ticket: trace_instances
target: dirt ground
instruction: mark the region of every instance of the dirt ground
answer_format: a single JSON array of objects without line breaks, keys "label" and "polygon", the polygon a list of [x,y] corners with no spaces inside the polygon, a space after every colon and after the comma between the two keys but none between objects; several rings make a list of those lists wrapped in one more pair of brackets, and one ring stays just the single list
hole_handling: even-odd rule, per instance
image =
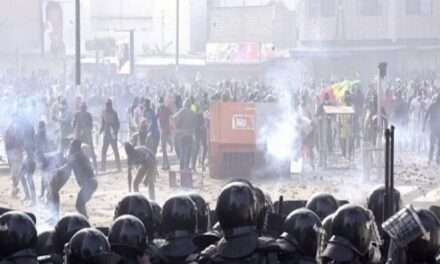
[{"label": "dirt ground", "polygon": [[[365,204],[368,193],[376,186],[383,182],[382,176],[372,177],[367,177],[359,170],[354,169],[350,170],[337,170],[313,172],[309,171],[300,175],[293,175],[289,178],[281,179],[252,179],[252,182],[270,194],[273,200],[277,200],[279,196],[283,195],[285,199],[307,199],[313,194],[319,192],[326,192],[334,194],[339,199],[344,199],[361,204]],[[92,199],[87,205],[91,223],[96,226],[108,226],[112,221],[114,209],[117,203],[128,191],[125,168],[122,173],[110,172],[98,175],[98,188]],[[160,205],[169,197],[173,195],[191,192],[199,192],[209,201],[211,208],[215,208],[216,198],[222,187],[231,179],[214,179],[201,173],[194,174],[194,189],[170,188],[169,183],[168,171],[160,171],[160,176],[157,180],[156,187],[156,200]],[[438,167],[434,166],[427,167],[426,160],[413,158],[405,162],[401,160],[396,163],[396,186],[408,186],[423,190],[425,195],[435,187],[435,182]],[[41,202],[31,208],[19,199],[10,198],[11,180],[7,172],[3,172],[0,176],[0,206],[30,211],[37,215],[39,232],[51,227],[46,221],[50,213]],[[61,202],[62,214],[74,212],[76,196],[79,189],[73,176],[61,192]],[[148,187],[142,186],[141,193],[148,195]],[[39,189],[39,176],[37,174],[34,181]]]}]

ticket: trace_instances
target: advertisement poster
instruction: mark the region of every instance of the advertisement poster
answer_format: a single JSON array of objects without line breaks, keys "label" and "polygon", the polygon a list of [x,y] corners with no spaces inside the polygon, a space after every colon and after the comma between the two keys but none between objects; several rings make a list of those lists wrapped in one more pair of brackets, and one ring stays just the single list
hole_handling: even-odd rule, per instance
[{"label": "advertisement poster", "polygon": [[207,54],[207,63],[244,64],[254,64],[266,61],[273,57],[273,44],[266,43],[245,42],[241,43],[208,43],[206,48]]},{"label": "advertisement poster", "polygon": [[46,54],[51,54],[61,56],[74,53],[75,41],[75,4],[74,0],[66,0],[62,1],[50,0],[44,0],[42,6],[42,12],[44,35],[44,50]]}]

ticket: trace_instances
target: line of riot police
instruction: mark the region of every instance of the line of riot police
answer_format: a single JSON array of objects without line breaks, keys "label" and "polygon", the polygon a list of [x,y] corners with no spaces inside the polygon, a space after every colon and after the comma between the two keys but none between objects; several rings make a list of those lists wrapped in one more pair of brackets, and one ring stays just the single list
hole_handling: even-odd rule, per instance
[{"label": "line of riot police", "polygon": [[[404,247],[396,241],[383,223],[384,188],[376,188],[367,199],[367,208],[349,203],[344,205],[329,194],[317,194],[310,198],[305,205],[292,211],[284,209],[283,202],[278,202],[276,213],[269,195],[245,180],[235,180],[224,186],[216,202],[215,210],[211,211],[208,204],[199,194],[179,195],[170,198],[161,206],[138,193],[128,194],[116,205],[113,222],[109,228],[92,228],[86,217],[78,214],[66,215],[56,224],[54,229],[37,235],[34,219],[24,213],[12,211],[0,215],[0,263],[31,263],[78,264],[125,263],[178,264],[182,263],[201,264],[228,263],[306,264],[321,263],[325,264],[340,263],[348,264],[393,263],[438,263],[440,246],[440,222],[433,212],[423,209],[414,211],[424,233],[408,239]],[[411,229],[404,218],[397,220],[401,237],[407,238],[405,232]],[[400,193],[396,190],[393,199],[397,208],[402,208]],[[395,244],[392,251],[388,250]]]}]

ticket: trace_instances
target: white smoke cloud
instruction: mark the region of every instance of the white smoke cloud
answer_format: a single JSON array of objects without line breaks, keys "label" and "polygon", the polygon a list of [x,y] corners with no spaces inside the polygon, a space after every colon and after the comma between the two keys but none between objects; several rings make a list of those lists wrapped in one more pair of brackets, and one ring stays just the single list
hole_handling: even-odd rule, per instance
[{"label": "white smoke cloud", "polygon": [[274,65],[269,69],[265,77],[265,83],[272,87],[274,93],[277,99],[276,105],[272,106],[271,112],[266,119],[263,126],[257,132],[257,144],[266,146],[266,151],[268,155],[277,160],[292,160],[300,152],[301,144],[301,137],[299,120],[301,115],[295,102],[299,102],[297,97],[302,89],[309,72],[305,64],[300,61],[294,62],[281,62]]}]

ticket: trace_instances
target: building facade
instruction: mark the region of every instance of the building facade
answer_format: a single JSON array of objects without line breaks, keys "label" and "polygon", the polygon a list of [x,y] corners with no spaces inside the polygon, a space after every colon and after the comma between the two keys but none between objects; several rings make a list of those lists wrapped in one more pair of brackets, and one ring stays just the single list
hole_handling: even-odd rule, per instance
[{"label": "building facade", "polygon": [[315,61],[315,65],[322,65],[317,69],[329,72],[330,64],[333,68],[342,69],[342,73],[355,74],[354,69],[359,68],[369,68],[372,75],[378,61],[390,61],[390,69],[397,74],[404,74],[414,72],[421,68],[435,70],[440,64],[440,1],[429,0],[304,0],[298,4],[298,25],[299,31],[298,40],[299,48],[292,53],[297,57],[307,57]]},{"label": "building facade", "polygon": [[292,49],[296,42],[296,36],[295,13],[288,9],[282,2],[267,3],[267,1],[258,0],[234,1],[218,0],[212,2],[208,10],[208,32],[207,55],[207,61],[215,63],[256,63],[263,62],[272,57],[279,51]]}]

